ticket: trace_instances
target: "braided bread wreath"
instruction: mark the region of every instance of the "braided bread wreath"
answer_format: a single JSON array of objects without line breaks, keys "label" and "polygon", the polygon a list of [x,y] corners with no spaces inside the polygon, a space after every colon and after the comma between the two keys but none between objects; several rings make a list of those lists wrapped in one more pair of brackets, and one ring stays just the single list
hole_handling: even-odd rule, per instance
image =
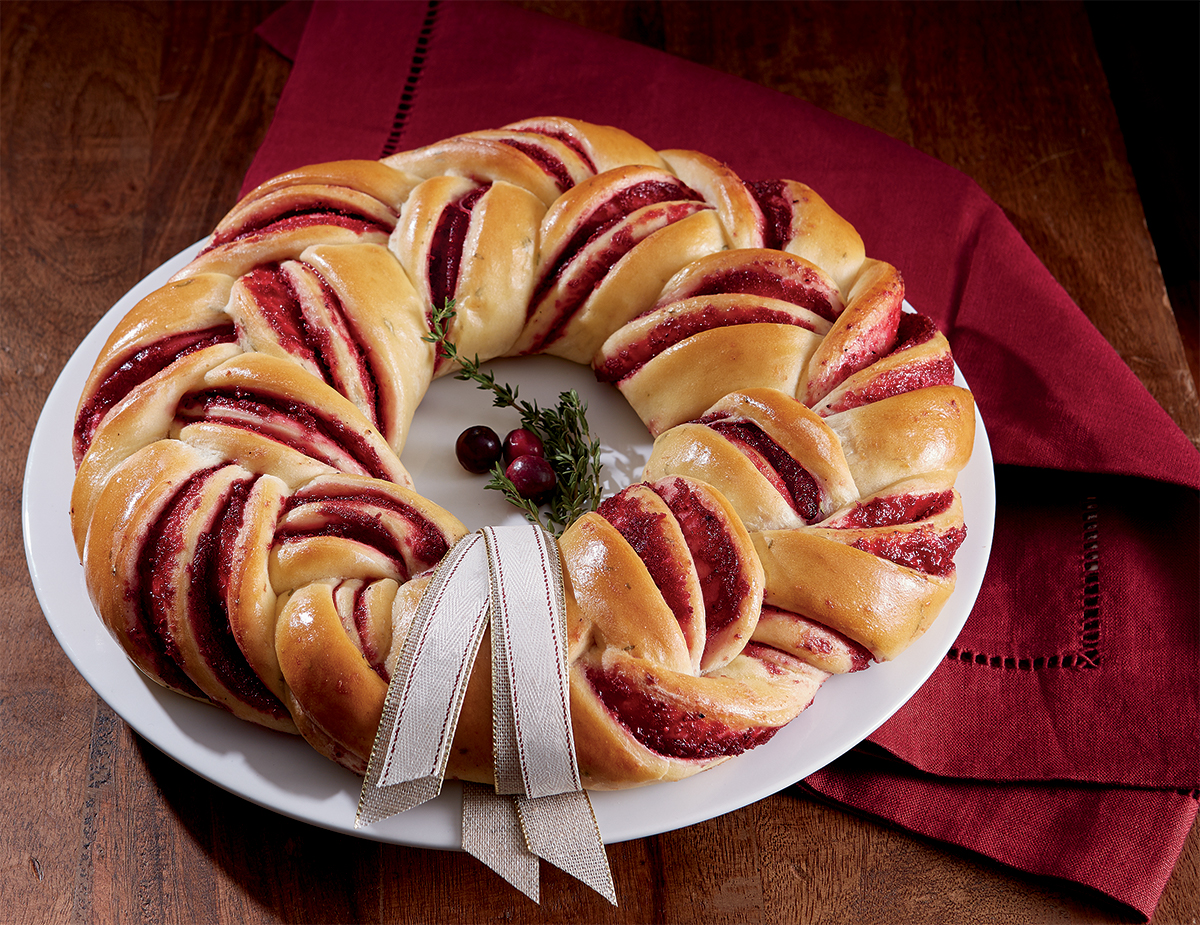
[{"label": "braided bread wreath", "polygon": [[[587,789],[615,789],[687,777],[763,743],[806,708],[826,678],[894,658],[930,626],[956,583],[953,557],[966,532],[955,478],[972,453],[976,420],[971,392],[957,385],[948,343],[928,318],[903,310],[903,282],[895,267],[866,257],[861,237],[810,188],[794,181],[743,182],[726,166],[697,151],[656,151],[624,131],[563,118],[537,118],[375,160],[309,165],[262,183],[233,208],[195,258],[120,320],[86,381],[75,419],[71,526],[94,608],[132,661],[155,682],[272,729],[300,734],[320,753],[361,775],[366,768],[393,664],[432,569],[467,529],[454,515],[420,495],[400,459],[415,412],[431,381],[454,370],[428,339],[432,306],[452,297],[457,310],[448,333],[460,355],[483,359],[548,354],[591,366],[598,380],[615,385],[655,439],[641,477],[566,528],[559,542],[566,587],[572,719],[581,777]],[[454,741],[449,778],[491,781],[490,658],[478,657]]]}]

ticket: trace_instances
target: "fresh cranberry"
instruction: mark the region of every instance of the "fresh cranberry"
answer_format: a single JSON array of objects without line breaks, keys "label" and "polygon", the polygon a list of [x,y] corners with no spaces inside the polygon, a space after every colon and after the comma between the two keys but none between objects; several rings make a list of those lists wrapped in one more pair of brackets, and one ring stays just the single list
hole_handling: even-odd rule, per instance
[{"label": "fresh cranberry", "polygon": [[521,496],[537,503],[542,503],[548,500],[553,493],[556,485],[556,475],[551,465],[544,457],[533,455],[522,455],[513,460],[506,469],[506,475]]},{"label": "fresh cranberry", "polygon": [[504,456],[506,463],[510,464],[520,456],[528,455],[544,457],[545,453],[542,441],[534,432],[524,428],[519,428],[509,432],[504,441]]},{"label": "fresh cranberry", "polygon": [[457,439],[455,450],[459,463],[469,472],[480,474],[488,472],[502,456],[502,445],[498,435],[489,426],[477,425],[464,430]]}]

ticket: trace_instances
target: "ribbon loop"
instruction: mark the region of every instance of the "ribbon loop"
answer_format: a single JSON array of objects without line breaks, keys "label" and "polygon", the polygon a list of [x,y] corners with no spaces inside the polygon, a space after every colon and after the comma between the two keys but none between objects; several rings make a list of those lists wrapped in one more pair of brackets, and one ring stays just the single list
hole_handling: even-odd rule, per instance
[{"label": "ribbon loop", "polygon": [[553,539],[538,528],[517,527],[486,527],[492,588],[493,720],[494,724],[496,792],[536,797],[580,790],[570,717],[565,618],[561,566]]},{"label": "ribbon loop", "polygon": [[356,828],[387,818],[439,795],[466,686],[488,621],[490,609],[486,547],[479,534],[466,537],[452,548],[435,572],[425,592],[393,673],[365,778],[355,822]]}]

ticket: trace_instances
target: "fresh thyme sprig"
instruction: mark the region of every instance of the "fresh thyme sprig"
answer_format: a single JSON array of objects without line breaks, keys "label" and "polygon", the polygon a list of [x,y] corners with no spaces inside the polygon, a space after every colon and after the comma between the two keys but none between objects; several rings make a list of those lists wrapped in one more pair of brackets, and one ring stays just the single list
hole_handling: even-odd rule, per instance
[{"label": "fresh thyme sprig", "polygon": [[556,536],[585,512],[596,509],[601,499],[600,442],[591,436],[586,417],[586,405],[575,390],[560,392],[558,404],[550,409],[519,399],[518,388],[497,382],[494,373],[482,370],[478,356],[466,359],[448,339],[448,327],[455,315],[454,301],[448,298],[442,307],[433,306],[430,332],[425,336],[447,360],[460,366],[455,378],[475,382],[478,388],[493,393],[493,404],[500,408],[514,408],[519,412],[522,426],[536,434],[542,440],[546,459],[554,470],[557,481],[553,494],[543,507],[521,496],[498,461],[485,488],[499,491],[533,523],[541,526]]}]

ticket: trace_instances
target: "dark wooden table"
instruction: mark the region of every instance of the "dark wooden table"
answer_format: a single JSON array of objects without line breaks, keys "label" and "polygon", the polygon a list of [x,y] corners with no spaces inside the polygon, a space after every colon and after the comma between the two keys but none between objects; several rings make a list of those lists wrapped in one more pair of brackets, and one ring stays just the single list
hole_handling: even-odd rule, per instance
[{"label": "dark wooden table", "polygon": [[[616,910],[549,867],[543,871],[543,904],[535,907],[465,855],[392,847],[319,830],[250,805],[198,778],[136,737],[84,682],[53,639],[35,598],[21,548],[20,504],[25,453],[43,403],[65,361],[100,316],[143,275],[208,231],[231,204],[289,73],[289,64],[253,37],[252,31],[278,4],[4,2],[1,6],[3,51],[0,91],[3,333],[0,337],[3,623],[0,669],[1,920],[18,922],[537,921],[683,922],[1122,921],[1129,912],[1081,889],[1031,880],[989,862],[820,805],[790,791],[686,830],[609,847],[622,906]],[[886,132],[970,174],[1006,211],[1036,252],[1193,442],[1200,441],[1200,407],[1086,13],[1078,3],[985,5],[576,3],[523,4],[738,74]],[[1195,829],[1154,921],[1195,922],[1200,891],[1200,838]]]}]

